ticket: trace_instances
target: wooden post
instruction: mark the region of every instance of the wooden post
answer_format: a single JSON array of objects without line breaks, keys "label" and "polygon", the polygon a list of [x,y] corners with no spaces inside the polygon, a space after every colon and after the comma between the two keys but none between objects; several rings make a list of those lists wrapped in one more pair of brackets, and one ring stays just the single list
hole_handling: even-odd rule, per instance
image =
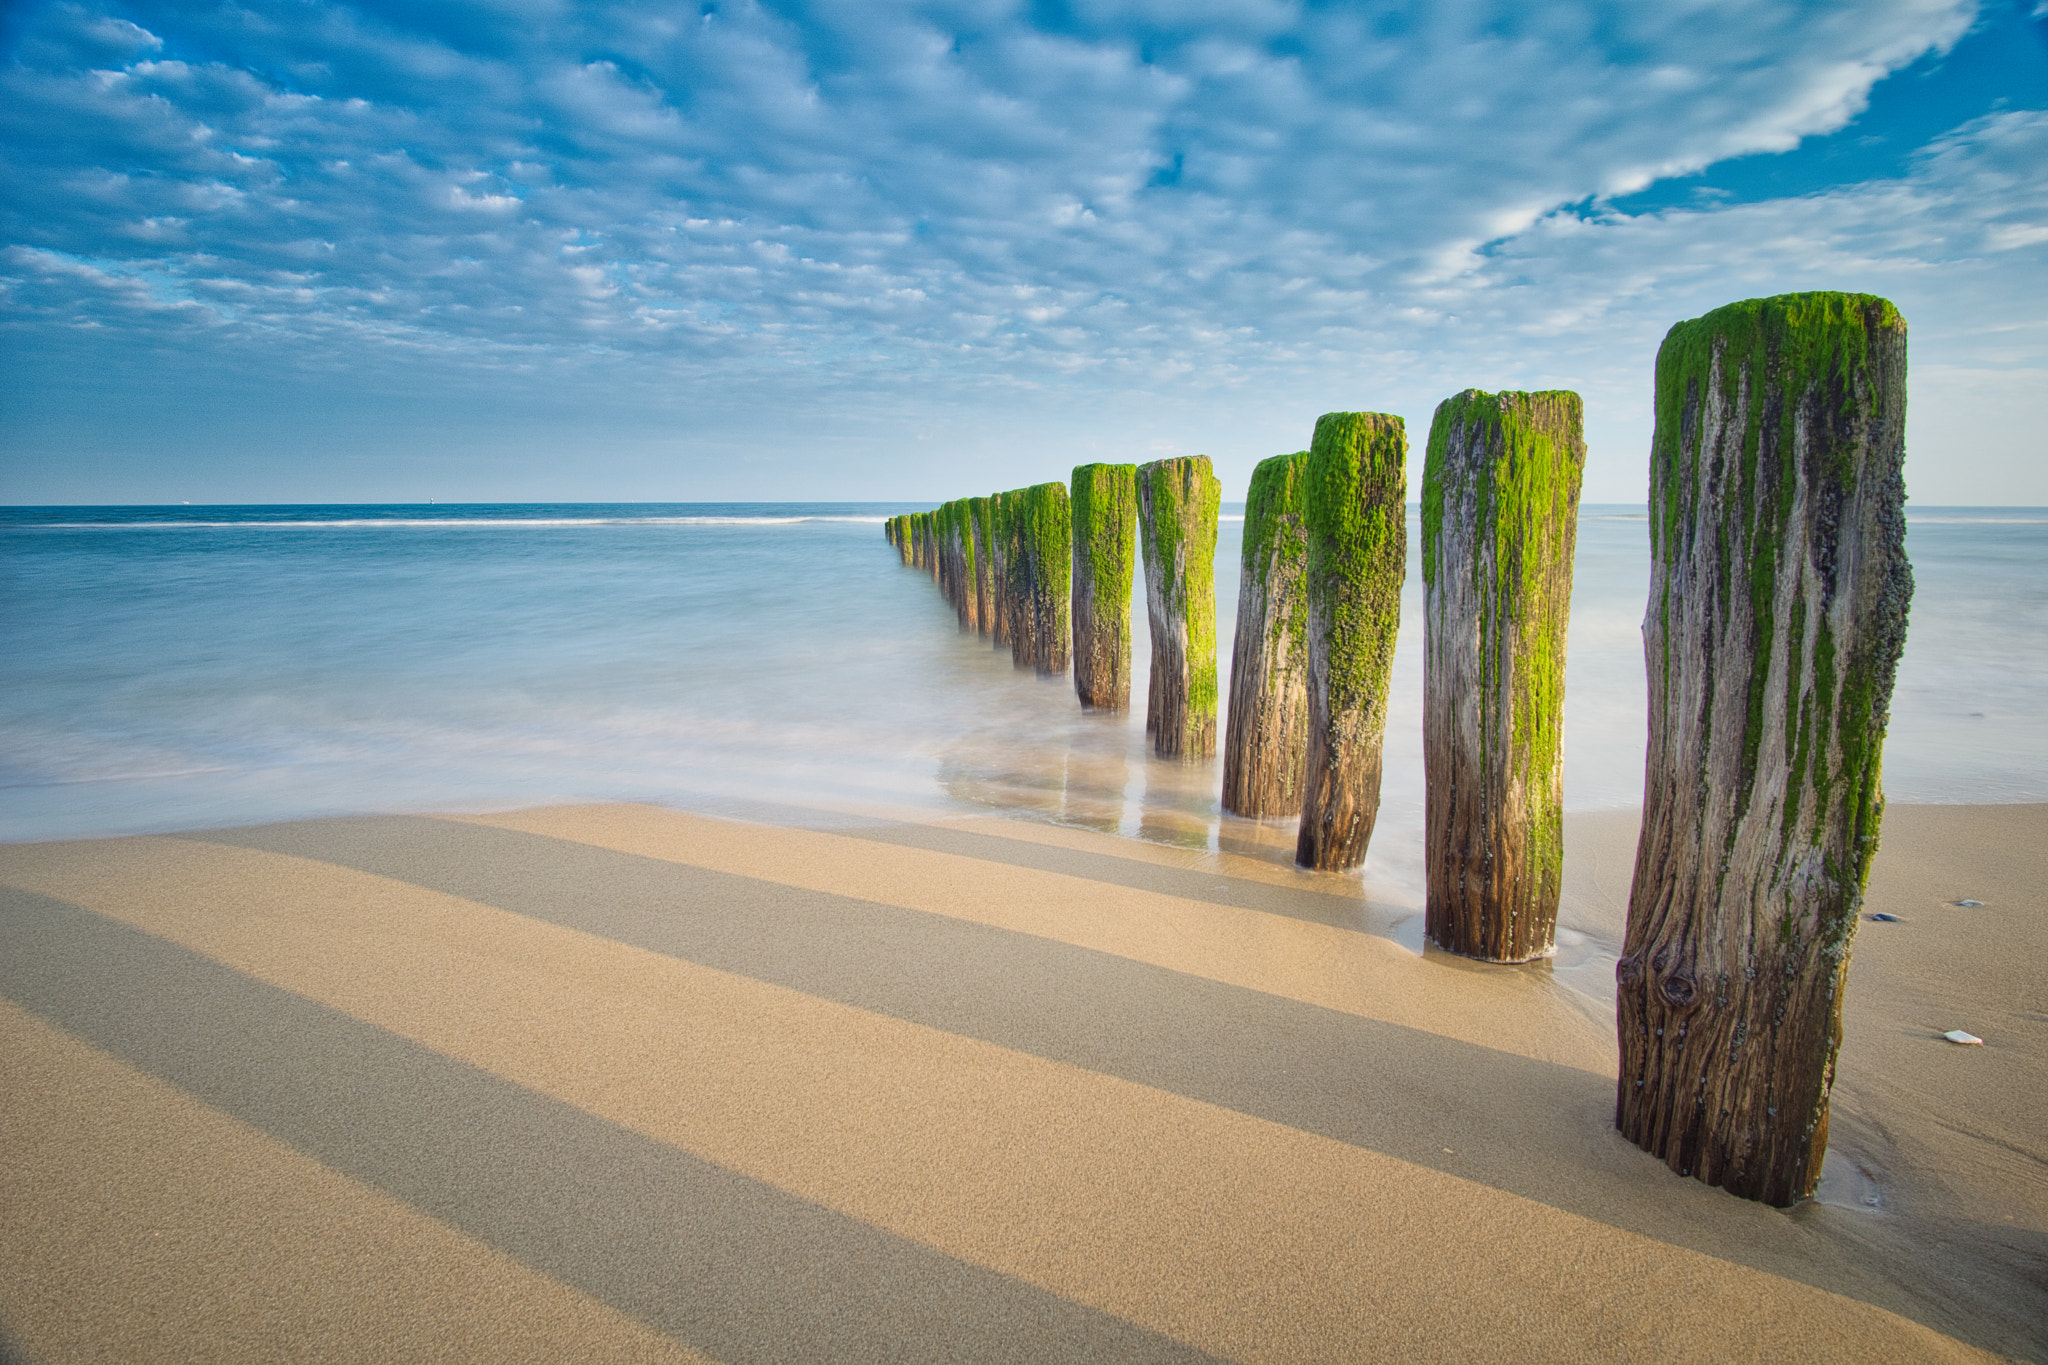
[{"label": "wooden post", "polygon": [[934,509],[936,559],[935,564],[937,582],[942,596],[951,605],[954,599],[953,588],[955,547],[950,503],[943,503]]},{"label": "wooden post", "polygon": [[955,607],[960,629],[964,634],[978,630],[975,584],[977,552],[967,499],[958,499],[946,505],[948,532],[948,593]]},{"label": "wooden post", "polygon": [[1004,529],[1006,560],[1005,579],[1013,666],[1022,667],[1034,665],[1038,650],[1036,631],[1038,623],[1033,604],[1033,582],[1028,531],[1028,490],[1019,489],[1003,494],[1007,513]]},{"label": "wooden post", "polygon": [[1379,805],[1383,739],[1388,691],[1406,564],[1405,481],[1406,436],[1402,418],[1385,414],[1339,412],[1318,418],[1307,465],[1306,516],[1309,533],[1309,739],[1296,858],[1301,866],[1323,870],[1353,869],[1363,864]]},{"label": "wooden post", "polygon": [[1427,935],[1445,950],[1488,961],[1521,962],[1552,954],[1563,864],[1562,706],[1578,500],[1585,458],[1581,399],[1570,391],[1489,394],[1470,389],[1438,405],[1430,432],[1422,498],[1422,569],[1426,587],[1424,711],[1426,794]]},{"label": "wooden post", "polygon": [[1000,491],[989,498],[992,620],[990,634],[993,647],[1000,649],[1011,646],[1013,625],[1010,595],[1010,575],[1012,494]]},{"label": "wooden post", "polygon": [[1077,696],[1085,709],[1122,713],[1129,710],[1132,653],[1130,598],[1135,566],[1135,532],[1137,520],[1136,465],[1097,463],[1072,470],[1072,658]]},{"label": "wooden post", "polygon": [[978,586],[986,549],[977,539],[971,499],[963,498],[955,503],[955,518],[959,538],[961,558],[957,590],[959,594],[958,607],[960,626],[963,632],[979,633],[982,629]]},{"label": "wooden post", "polygon": [[975,601],[975,625],[978,632],[986,637],[995,631],[994,589],[994,550],[991,534],[991,498],[975,497],[967,500],[968,516],[976,549],[973,590]]},{"label": "wooden post", "polygon": [[951,567],[952,547],[950,541],[949,505],[943,503],[933,510],[934,579],[942,597],[951,605]]},{"label": "wooden post", "polygon": [[1071,507],[1066,484],[1055,481],[1032,486],[1024,491],[1022,534],[1029,571],[1029,611],[1033,619],[1030,663],[1041,677],[1067,673],[1071,635]]},{"label": "wooden post", "polygon": [[1157,755],[1194,760],[1211,756],[1216,749],[1217,711],[1214,564],[1221,487],[1205,455],[1162,460],[1144,465],[1137,472],[1141,540],[1146,575],[1148,615],[1152,650],[1147,725]]},{"label": "wooden post", "polygon": [[1247,496],[1229,711],[1225,743],[1222,805],[1225,810],[1249,818],[1296,817],[1301,813],[1307,738],[1307,537],[1302,500],[1308,452],[1264,459],[1253,471]]},{"label": "wooden post", "polygon": [[1890,302],[1867,295],[1811,292],[1737,303],[1673,327],[1659,350],[1650,494],[1652,581],[1644,628],[1650,707],[1644,814],[1617,983],[1621,1059],[1616,1123],[1623,1134],[1683,1174],[1780,1207],[1809,1195],[1821,1174],[1849,948],[1880,826],[1880,752],[1913,584],[1903,544],[1906,323]]}]

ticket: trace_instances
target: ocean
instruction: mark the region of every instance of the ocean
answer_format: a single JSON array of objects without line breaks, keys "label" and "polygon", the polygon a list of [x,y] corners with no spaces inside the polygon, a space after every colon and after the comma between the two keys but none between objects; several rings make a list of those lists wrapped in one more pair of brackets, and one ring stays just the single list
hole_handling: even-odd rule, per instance
[{"label": "ocean", "polygon": [[[1040,679],[958,626],[934,584],[884,542],[882,520],[917,503],[0,508],[0,839],[22,841],[225,826],[346,813],[472,811],[565,802],[642,801],[745,818],[828,825],[852,816],[1008,812],[1176,845],[1286,855],[1292,832],[1219,813],[1220,761],[1188,765],[1151,758],[1142,716],[1147,657],[1141,587],[1134,611],[1136,712],[1124,718],[1081,714],[1068,678]],[[1887,795],[1902,802],[2048,801],[2048,510],[1928,508],[1910,512],[1908,545],[1918,584],[1885,756]],[[1639,628],[1648,581],[1647,523],[1641,507],[1586,506],[1581,517],[1567,680],[1566,803],[1573,811],[1634,806],[1641,798],[1644,702]],[[1390,709],[1382,816],[1365,875],[1379,883],[1420,890],[1422,804],[1420,579],[1411,514],[1409,578]],[[1242,524],[1228,505],[1217,552],[1219,650],[1227,684]]]}]

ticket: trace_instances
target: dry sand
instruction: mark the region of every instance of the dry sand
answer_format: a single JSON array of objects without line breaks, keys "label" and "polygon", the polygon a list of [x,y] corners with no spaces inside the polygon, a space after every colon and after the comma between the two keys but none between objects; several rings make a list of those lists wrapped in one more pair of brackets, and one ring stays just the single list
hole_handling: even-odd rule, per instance
[{"label": "dry sand", "polygon": [[[1210,855],[1022,821],[745,823],[618,805],[459,818],[387,817],[0,849],[0,1329],[25,1361],[284,1360],[1773,1360],[2048,1360],[2048,913],[2048,806],[1892,808],[1867,909],[1901,917],[1858,932],[1824,1198],[1784,1213],[1679,1178],[1614,1135],[1611,973],[1633,851],[1633,814],[1573,818],[1563,950],[1554,964],[1492,969],[1419,949],[1417,906],[1394,891],[1281,867],[1252,830]],[[1984,1036],[1981,1049],[1939,1040],[1952,1027]]]}]

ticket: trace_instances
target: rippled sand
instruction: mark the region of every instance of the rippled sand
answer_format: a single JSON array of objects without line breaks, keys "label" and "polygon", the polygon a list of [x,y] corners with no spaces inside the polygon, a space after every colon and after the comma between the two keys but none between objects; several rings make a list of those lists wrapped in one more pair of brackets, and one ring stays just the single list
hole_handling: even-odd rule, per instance
[{"label": "rippled sand", "polygon": [[[1491,969],[1419,949],[1413,904],[1355,881],[1297,873],[1256,837],[1203,853],[1024,821],[720,820],[649,807],[605,805],[482,817],[341,819],[199,834],[0,848],[0,1327],[25,1360],[1547,1360],[1926,1360],[2048,1356],[2048,1007],[2040,964],[2048,947],[2048,806],[1893,807],[1867,909],[1901,917],[1859,930],[1823,1198],[1786,1213],[1745,1203],[1675,1175],[1613,1134],[1612,964],[1634,841],[1630,814],[1573,817],[1564,944],[1555,964]],[[1982,1035],[1982,1049],[1941,1042],[1950,1027]]]}]

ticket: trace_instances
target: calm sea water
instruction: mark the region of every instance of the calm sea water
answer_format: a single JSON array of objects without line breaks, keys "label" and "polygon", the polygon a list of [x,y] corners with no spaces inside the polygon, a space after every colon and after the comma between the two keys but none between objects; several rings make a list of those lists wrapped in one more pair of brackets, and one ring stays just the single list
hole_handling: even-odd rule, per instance
[{"label": "calm sea water", "polygon": [[[472,810],[569,801],[643,800],[717,812],[829,821],[832,812],[1008,810],[1197,847],[1291,847],[1291,832],[1219,816],[1220,767],[1151,760],[1142,719],[1081,715],[1067,679],[1041,680],[957,627],[935,587],[884,543],[881,520],[911,505],[635,505],[0,509],[0,839],[24,840],[203,827],[350,812]],[[2048,511],[1929,509],[1911,516],[1909,546],[1919,583],[1885,759],[1894,801],[2048,801]],[[1567,694],[1567,803],[1577,809],[1635,805],[1640,795],[1644,713],[1639,627],[1647,584],[1647,526],[1640,508],[1586,507],[1581,524]],[[1368,874],[1382,883],[1421,883],[1420,581],[1412,556],[1389,728],[1384,811]],[[1242,523],[1226,520],[1218,549],[1219,631],[1227,670]],[[1139,707],[1147,656],[1141,601],[1135,616]]]}]

